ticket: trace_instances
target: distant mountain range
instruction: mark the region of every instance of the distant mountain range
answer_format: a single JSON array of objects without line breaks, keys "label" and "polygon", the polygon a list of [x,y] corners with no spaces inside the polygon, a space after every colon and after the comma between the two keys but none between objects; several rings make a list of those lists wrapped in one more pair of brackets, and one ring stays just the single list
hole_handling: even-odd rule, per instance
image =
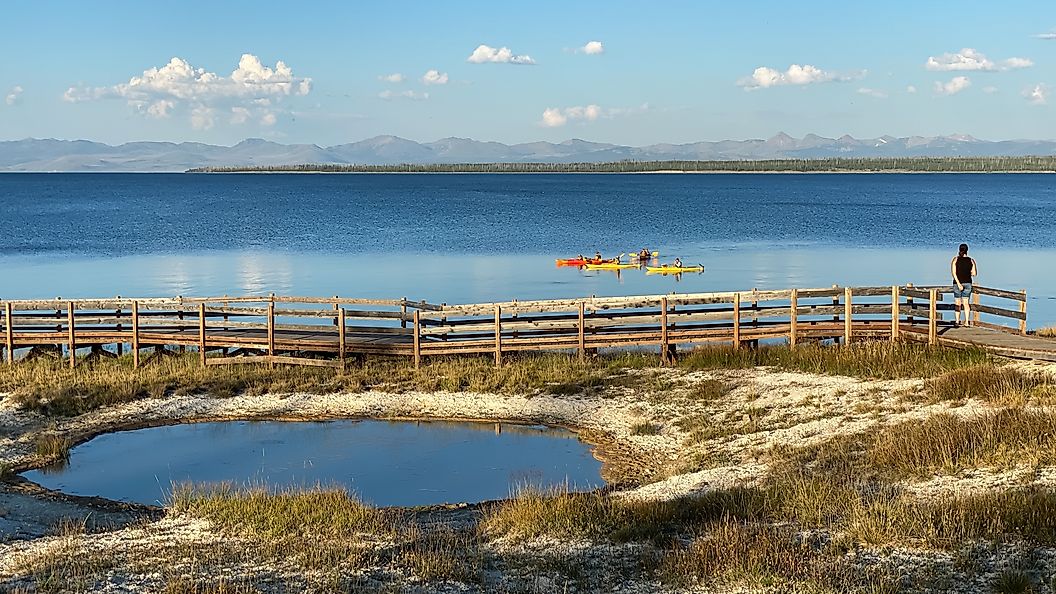
[{"label": "distant mountain range", "polygon": [[769,139],[663,144],[636,147],[572,139],[560,143],[536,142],[511,145],[452,137],[425,144],[394,136],[379,136],[357,142],[326,147],[310,144],[283,144],[251,138],[229,147],[199,143],[131,142],[115,146],[83,140],[30,139],[0,142],[0,171],[51,171],[170,172],[199,167],[313,164],[345,164],[378,165],[453,163],[550,163],[689,160],[756,160],[798,158],[808,159],[840,157],[926,157],[1056,155],[1056,141],[1030,140],[987,141],[964,135],[927,137],[915,136],[898,138],[891,136],[860,140],[847,135],[834,139],[810,134],[799,140],[781,132]]}]

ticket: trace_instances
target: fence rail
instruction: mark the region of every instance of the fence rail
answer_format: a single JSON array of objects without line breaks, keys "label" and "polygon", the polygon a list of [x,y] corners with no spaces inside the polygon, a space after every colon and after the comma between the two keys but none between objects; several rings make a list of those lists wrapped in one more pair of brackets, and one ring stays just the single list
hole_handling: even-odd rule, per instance
[{"label": "fence rail", "polygon": [[[807,340],[834,339],[848,343],[861,338],[913,339],[938,344],[940,330],[952,326],[953,296],[949,286],[905,286],[833,287],[519,301],[450,305],[403,299],[388,300],[335,297],[255,296],[25,300],[4,300],[1,325],[6,362],[14,363],[16,351],[29,349],[24,356],[67,356],[71,367],[77,364],[78,350],[89,349],[88,358],[121,355],[127,344],[138,367],[142,349],[153,349],[152,358],[177,350],[196,349],[205,366],[257,361],[342,367],[349,356],[380,354],[412,357],[417,366],[424,356],[492,352],[498,365],[508,351],[573,350],[582,357],[600,348],[656,345],[665,363],[675,356],[678,345],[725,341],[737,348],[764,340],[786,339],[792,346]],[[971,308],[975,326],[1026,335],[1026,292],[976,286]]]}]

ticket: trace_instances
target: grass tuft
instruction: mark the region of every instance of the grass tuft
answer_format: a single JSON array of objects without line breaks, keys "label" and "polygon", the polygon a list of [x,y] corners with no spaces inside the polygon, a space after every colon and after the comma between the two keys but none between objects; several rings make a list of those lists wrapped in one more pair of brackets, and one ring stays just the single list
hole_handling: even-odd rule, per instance
[{"label": "grass tuft", "polygon": [[769,366],[784,370],[818,374],[839,375],[876,379],[890,379],[932,377],[952,370],[990,362],[990,356],[980,350],[959,350],[921,345],[916,343],[863,342],[841,347],[833,347],[810,344],[790,348],[786,346],[763,346],[756,349],[736,349],[726,346],[712,346],[695,349],[680,360],[680,366],[687,369],[721,369]]},{"label": "grass tuft", "polygon": [[1053,390],[1053,385],[1046,377],[1039,373],[1026,372],[1015,368],[1002,368],[989,364],[985,364],[952,371],[927,381],[926,386],[926,396],[931,402],[950,401],[957,401],[965,399],[978,399],[997,404],[1012,405],[1021,405],[1034,396]]},{"label": "grass tuft", "polygon": [[630,434],[637,436],[653,436],[661,434],[661,427],[655,423],[649,422],[643,422],[632,425],[630,428]]},{"label": "grass tuft", "polygon": [[49,433],[38,435],[34,441],[34,450],[37,455],[49,461],[68,461],[71,449],[73,445],[71,441],[66,437]]}]

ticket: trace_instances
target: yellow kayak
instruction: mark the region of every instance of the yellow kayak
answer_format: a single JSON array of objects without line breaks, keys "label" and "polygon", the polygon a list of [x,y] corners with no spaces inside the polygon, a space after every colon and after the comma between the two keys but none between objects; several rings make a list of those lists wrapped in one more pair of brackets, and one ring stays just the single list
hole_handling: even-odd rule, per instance
[{"label": "yellow kayak", "polygon": [[604,263],[600,264],[585,264],[585,268],[589,270],[617,270],[631,268],[637,268],[641,266],[638,264],[614,263]]},{"label": "yellow kayak", "polygon": [[675,273],[698,272],[702,272],[705,267],[697,265],[699,266],[684,266],[680,267],[670,266],[660,266],[656,267],[650,266],[646,266],[647,273],[670,274]]}]

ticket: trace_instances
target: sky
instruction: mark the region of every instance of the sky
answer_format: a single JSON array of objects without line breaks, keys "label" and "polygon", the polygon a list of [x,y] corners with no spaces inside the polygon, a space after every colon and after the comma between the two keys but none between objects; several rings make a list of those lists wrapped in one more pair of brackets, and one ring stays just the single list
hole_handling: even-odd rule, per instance
[{"label": "sky", "polygon": [[538,1],[526,3],[412,1],[394,2],[178,2],[5,0],[0,11],[0,140],[39,138],[85,139],[113,144],[147,140],[231,145],[249,137],[329,146],[387,134],[424,142],[452,136],[507,143],[580,139],[629,145],[770,137],[775,134],[870,137],[965,134],[988,140],[1056,138],[1056,1],[1033,1],[742,2]]}]

